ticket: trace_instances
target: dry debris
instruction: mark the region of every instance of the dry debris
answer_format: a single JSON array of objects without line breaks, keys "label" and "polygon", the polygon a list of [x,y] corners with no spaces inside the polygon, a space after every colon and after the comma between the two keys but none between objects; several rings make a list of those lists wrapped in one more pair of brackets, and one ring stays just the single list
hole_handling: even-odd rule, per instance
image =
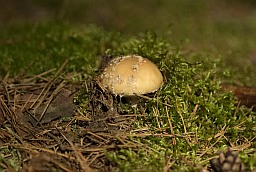
[{"label": "dry debris", "polygon": [[[97,80],[89,80],[83,83],[73,83],[62,73],[65,64],[51,77],[48,75],[55,70],[51,70],[38,75],[16,79],[12,79],[7,76],[3,79],[0,88],[0,150],[4,148],[18,150],[20,155],[19,160],[19,171],[65,171],[69,172],[74,171],[112,171],[112,166],[105,157],[105,152],[111,150],[119,150],[123,148],[131,148],[134,150],[144,147],[145,151],[151,149],[137,142],[133,138],[150,136],[175,138],[176,137],[187,137],[168,133],[164,131],[158,134],[149,131],[137,130],[132,131],[132,125],[138,116],[143,117],[143,114],[131,114],[127,113],[123,114],[119,107],[120,99],[105,91],[97,82]],[[226,154],[221,153],[219,158],[211,161],[212,168],[216,171],[220,171],[227,167],[233,170],[235,168],[243,171],[244,168],[238,156],[229,150]],[[73,102],[74,97],[82,93],[87,94],[88,100],[86,107],[81,108]],[[4,159],[0,163],[0,167],[9,171],[15,171]],[[166,164],[165,171],[170,170],[170,165]],[[81,92],[84,88],[85,92]]]},{"label": "dry debris", "polygon": [[[54,171],[54,169],[58,169],[62,171],[93,171],[99,169],[105,171],[109,171],[104,154],[106,150],[113,150],[131,147],[136,148],[137,144],[124,139],[128,137],[126,134],[129,129],[130,121],[137,117],[134,115],[118,115],[117,111],[113,106],[113,96],[107,93],[103,93],[95,81],[88,83],[87,87],[91,87],[91,99],[85,112],[80,112],[78,106],[74,104],[74,97],[81,88],[84,83],[71,83],[62,72],[64,65],[49,79],[48,75],[52,70],[35,76],[19,78],[19,80],[12,79],[7,76],[3,79],[0,88],[0,148],[13,148],[18,150],[21,156],[19,160],[20,171]],[[14,171],[12,167],[2,162],[0,167],[10,171]]]}]

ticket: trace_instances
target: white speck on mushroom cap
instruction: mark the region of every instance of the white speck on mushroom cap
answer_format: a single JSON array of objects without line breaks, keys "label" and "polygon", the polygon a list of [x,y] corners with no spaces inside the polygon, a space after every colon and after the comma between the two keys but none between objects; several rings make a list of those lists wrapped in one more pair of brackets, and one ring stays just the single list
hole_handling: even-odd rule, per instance
[{"label": "white speck on mushroom cap", "polygon": [[125,95],[144,94],[156,91],[163,83],[163,77],[161,73],[155,64],[146,58],[139,56],[133,55],[129,55],[131,56],[126,56],[118,57],[110,61],[109,65],[106,67],[101,75],[102,85],[114,94],[119,95]]}]

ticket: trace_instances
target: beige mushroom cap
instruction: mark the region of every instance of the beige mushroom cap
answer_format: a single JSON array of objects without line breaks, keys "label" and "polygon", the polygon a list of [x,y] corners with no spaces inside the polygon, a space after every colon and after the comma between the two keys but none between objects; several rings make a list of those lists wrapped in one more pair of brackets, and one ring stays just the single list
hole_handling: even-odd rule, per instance
[{"label": "beige mushroom cap", "polygon": [[155,64],[146,58],[139,56],[133,55],[128,56],[118,57],[110,61],[108,65],[100,76],[102,85],[104,87],[110,91],[114,94],[119,95],[126,95],[143,94],[150,93],[155,91],[162,85],[163,81],[163,77],[161,73]]}]

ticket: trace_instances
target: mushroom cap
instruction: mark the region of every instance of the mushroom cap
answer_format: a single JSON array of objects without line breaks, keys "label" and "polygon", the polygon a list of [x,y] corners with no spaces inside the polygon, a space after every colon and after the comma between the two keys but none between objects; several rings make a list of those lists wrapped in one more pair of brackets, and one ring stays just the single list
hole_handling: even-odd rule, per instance
[{"label": "mushroom cap", "polygon": [[155,91],[162,85],[163,81],[163,77],[161,73],[155,64],[146,58],[139,56],[133,55],[128,56],[124,56],[115,58],[110,61],[108,65],[100,76],[101,82],[103,87],[110,91],[114,94],[119,95],[123,95],[128,96],[126,95],[143,94],[150,93]]}]

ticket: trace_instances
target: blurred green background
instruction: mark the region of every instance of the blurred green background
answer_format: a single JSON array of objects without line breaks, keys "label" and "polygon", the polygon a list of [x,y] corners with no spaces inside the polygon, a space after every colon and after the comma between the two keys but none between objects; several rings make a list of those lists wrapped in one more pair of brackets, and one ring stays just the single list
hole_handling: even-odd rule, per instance
[{"label": "blurred green background", "polygon": [[[149,30],[156,32],[159,35],[164,37],[172,44],[179,47],[184,54],[189,53],[209,53],[214,58],[220,58],[224,60],[227,67],[232,66],[238,71],[245,71],[249,68],[253,70],[256,64],[256,1],[252,0],[156,0],[67,0],[9,0],[11,1],[0,0],[1,11],[0,14],[0,25],[3,37],[8,37],[4,31],[10,25],[18,25],[26,23],[43,23],[48,22],[61,23],[65,23],[72,26],[93,24],[102,28],[107,31],[115,32],[119,32],[123,35],[131,36]],[[0,45],[7,40],[0,37]]]}]

